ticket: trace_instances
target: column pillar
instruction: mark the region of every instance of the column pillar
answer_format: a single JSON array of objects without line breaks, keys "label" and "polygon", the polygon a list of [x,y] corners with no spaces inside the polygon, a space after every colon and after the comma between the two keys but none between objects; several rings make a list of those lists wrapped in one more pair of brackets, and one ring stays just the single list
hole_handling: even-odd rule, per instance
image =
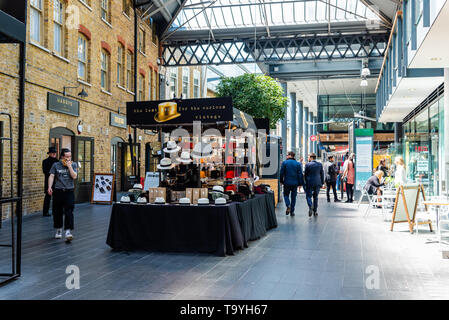
[{"label": "column pillar", "polygon": [[309,119],[309,110],[308,106],[303,108],[304,112],[304,151],[303,156],[305,161],[307,161],[308,157],[309,149],[308,150],[309,131],[309,127],[307,123],[307,122]]},{"label": "column pillar", "polygon": [[[318,147],[317,149],[318,143],[317,139],[314,143],[314,151],[317,155],[318,151]],[[317,135],[317,126],[316,124],[313,128],[313,133],[316,137]],[[317,120],[317,116],[314,116],[313,118],[314,123],[315,123],[319,122]]]},{"label": "column pillar", "polygon": [[290,133],[291,131],[290,140],[290,148],[293,152],[297,153],[296,136],[297,123],[296,120],[297,117],[296,112],[296,93],[291,92],[290,95],[291,106],[290,107],[290,118],[291,124]]},{"label": "column pillar", "polygon": [[[443,98],[444,104],[444,127],[439,129],[444,131],[443,136],[441,133],[439,136],[440,139],[443,139],[441,145],[447,146],[449,142],[449,68],[445,68],[444,71],[444,100]],[[442,188],[439,190],[445,190],[446,193],[449,193],[449,148],[444,148],[444,156],[441,171],[441,180]]]},{"label": "column pillar", "polygon": [[298,161],[299,159],[299,155],[303,153],[304,148],[302,140],[303,138],[303,101],[298,101],[297,104],[297,114],[298,118],[297,121],[298,135],[299,139],[298,150]]},{"label": "column pillar", "polygon": [[[281,159],[284,160],[287,152],[289,152],[285,149],[287,149],[287,103],[285,106],[285,116],[282,120],[281,132],[282,144],[283,148],[282,152]],[[280,82],[283,92],[283,96],[287,98],[287,83],[285,82]]]},{"label": "column pillar", "polygon": [[[310,125],[308,127],[309,130],[308,135],[308,147],[309,153],[312,153],[313,151],[313,145],[310,139],[310,138],[313,134],[313,127],[314,126]],[[309,112],[309,117],[308,115],[309,122],[313,122],[313,112]]]},{"label": "column pillar", "polygon": [[394,141],[397,146],[400,142],[402,137],[402,123],[400,122],[395,122],[394,125]]}]

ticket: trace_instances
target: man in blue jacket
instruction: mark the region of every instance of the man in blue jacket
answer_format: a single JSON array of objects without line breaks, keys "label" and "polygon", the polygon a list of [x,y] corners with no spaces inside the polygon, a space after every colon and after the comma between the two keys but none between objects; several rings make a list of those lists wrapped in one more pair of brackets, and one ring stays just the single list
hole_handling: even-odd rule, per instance
[{"label": "man in blue jacket", "polygon": [[[306,165],[304,175],[306,189],[306,197],[309,208],[309,217],[318,215],[317,211],[318,205],[318,197],[321,187],[324,183],[324,173],[322,164],[316,161],[316,154],[312,152],[309,156],[309,161]],[[311,201],[313,196],[313,202]]]},{"label": "man in blue jacket", "polygon": [[[286,211],[286,215],[294,216],[295,207],[298,187],[304,185],[302,165],[295,160],[295,152],[288,152],[287,158],[282,164],[280,174],[280,183],[283,184],[283,191],[285,204],[287,208]],[[290,200],[290,195],[291,197],[291,203]]]}]

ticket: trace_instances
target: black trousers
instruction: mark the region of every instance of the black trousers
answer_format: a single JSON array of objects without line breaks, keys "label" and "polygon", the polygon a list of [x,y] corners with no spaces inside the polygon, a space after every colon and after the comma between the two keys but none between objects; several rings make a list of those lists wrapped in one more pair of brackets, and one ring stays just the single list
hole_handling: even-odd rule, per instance
[{"label": "black trousers", "polygon": [[336,200],[338,199],[337,194],[336,185],[336,181],[328,181],[330,182],[326,182],[327,190],[327,199],[330,200],[330,189],[332,188],[334,196],[334,200]]},{"label": "black trousers", "polygon": [[354,186],[355,185],[351,184],[346,183],[346,187],[347,197],[349,201],[353,201],[354,187]]},{"label": "black trousers", "polygon": [[70,230],[74,229],[74,217],[73,215],[75,199],[74,194],[74,190],[72,189],[62,190],[64,189],[54,189],[53,194],[53,216],[54,228],[58,229],[62,228],[64,223],[64,230]]},{"label": "black trousers", "polygon": [[52,196],[50,196],[46,191],[45,193],[43,209],[43,214],[48,214],[49,212],[50,205]]}]

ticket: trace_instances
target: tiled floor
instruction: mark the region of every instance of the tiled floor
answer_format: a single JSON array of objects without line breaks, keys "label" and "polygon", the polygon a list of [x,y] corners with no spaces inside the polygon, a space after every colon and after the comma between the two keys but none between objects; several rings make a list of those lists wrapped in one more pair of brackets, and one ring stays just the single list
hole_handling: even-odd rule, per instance
[{"label": "tiled floor", "polygon": [[[277,208],[278,228],[270,231],[264,238],[249,243],[249,247],[234,256],[218,257],[212,255],[189,253],[112,252],[105,243],[111,206],[95,205],[77,206],[73,244],[67,245],[62,241],[53,239],[51,218],[43,218],[40,214],[24,217],[22,275],[20,279],[0,288],[0,299],[449,299],[449,260],[442,259],[437,244],[426,244],[426,239],[431,235],[424,231],[417,236],[409,234],[406,225],[396,227],[394,232],[389,232],[389,223],[383,221],[379,213],[375,212],[365,220],[355,204],[326,203],[324,198],[320,198],[319,217],[309,219],[306,213],[304,195],[300,194],[295,217],[285,216],[282,203]],[[79,266],[81,277],[79,290],[68,290],[65,285],[67,276],[65,270],[68,265]],[[0,272],[7,270],[7,250],[0,248]],[[0,231],[0,243],[8,241],[7,224]],[[367,284],[378,285],[378,289],[370,289]],[[379,276],[373,280],[377,270]]]}]

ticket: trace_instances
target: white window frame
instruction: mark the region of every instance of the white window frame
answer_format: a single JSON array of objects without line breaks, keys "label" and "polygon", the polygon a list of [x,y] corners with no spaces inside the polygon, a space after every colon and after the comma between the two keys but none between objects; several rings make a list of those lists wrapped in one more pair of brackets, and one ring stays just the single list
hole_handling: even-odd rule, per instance
[{"label": "white window frame", "polygon": [[[200,98],[201,96],[201,75],[199,71],[197,70],[193,70],[193,98]],[[196,89],[198,93],[197,95],[196,93]]]},{"label": "white window frame", "polygon": [[123,45],[119,43],[119,45],[117,51],[117,84],[123,87],[124,87],[124,55],[125,49]]},{"label": "white window frame", "polygon": [[[170,89],[169,91],[171,96],[167,98],[172,99],[174,94],[177,98],[178,95],[178,68],[174,67],[176,68],[171,68],[169,73],[170,75]],[[173,86],[173,91],[172,89]]]},{"label": "white window frame", "polygon": [[101,88],[109,92],[110,90],[109,72],[110,56],[107,51],[103,49],[102,51],[101,49],[101,60],[100,58],[101,64],[100,62],[101,68],[101,72],[100,76]]},{"label": "white window frame", "polygon": [[133,53],[128,50],[127,49],[126,58],[126,89],[132,92],[133,92],[134,88],[133,87]]},{"label": "white window frame", "polygon": [[[30,3],[30,39],[35,42],[39,44],[42,44],[42,32],[43,28],[42,24],[43,18],[42,20],[43,14],[43,7],[42,0],[31,0]],[[35,22],[33,18],[35,17],[32,13],[37,13],[39,21],[39,28],[37,36],[38,36],[38,40],[33,37],[35,35],[34,30],[34,26]]]},{"label": "white window frame", "polygon": [[[64,8],[64,2],[60,0],[54,0],[54,10],[53,14],[54,32],[54,44],[53,48],[54,52],[58,54],[63,57],[65,56],[64,47],[64,17],[65,13]],[[61,30],[60,31],[60,37],[59,42],[60,46],[58,49],[56,46],[57,43],[56,40],[57,29]],[[58,13],[59,15],[59,21],[56,16]],[[59,12],[57,11],[58,9],[56,8],[59,8]]]},{"label": "white window frame", "polygon": [[141,28],[139,28],[138,37],[138,48],[141,53],[145,54],[146,38],[145,30]]},{"label": "white window frame", "polygon": [[143,101],[144,99],[144,87],[145,79],[143,75],[139,73],[138,82],[138,89],[137,87],[138,93],[138,101]]},{"label": "white window frame", "polygon": [[[83,35],[79,33],[78,36],[78,53],[77,57],[78,61],[78,78],[85,81],[88,81],[88,56],[87,58],[88,46],[89,44],[87,38]],[[80,65],[83,65],[84,69],[84,77],[80,75]],[[80,51],[82,43],[84,43],[84,52]]]},{"label": "white window frame", "polygon": [[152,75],[154,76],[153,89],[154,100],[158,100],[157,93],[158,74],[156,71],[152,71]]},{"label": "white window frame", "polygon": [[[187,67],[182,67],[182,95],[183,99],[191,97],[190,96],[190,69]],[[185,93],[184,90],[186,86],[187,90]],[[187,79],[187,81],[184,80]]]},{"label": "white window frame", "polygon": [[[110,9],[109,0],[101,0],[100,6],[101,16],[102,19],[107,22],[110,23]],[[104,16],[105,14],[105,18]]]}]

